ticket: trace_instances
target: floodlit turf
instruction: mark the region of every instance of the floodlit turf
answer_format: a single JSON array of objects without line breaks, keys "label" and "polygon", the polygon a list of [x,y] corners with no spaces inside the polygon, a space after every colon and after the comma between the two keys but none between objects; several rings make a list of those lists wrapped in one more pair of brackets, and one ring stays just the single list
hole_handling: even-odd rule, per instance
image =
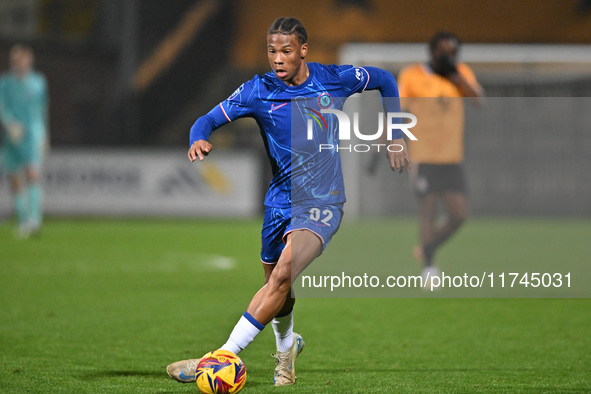
[{"label": "floodlit turf", "polygon": [[[40,237],[23,241],[15,240],[11,223],[0,224],[0,393],[144,393],[197,392],[195,384],[184,385],[170,380],[164,369],[169,362],[201,355],[221,345],[262,281],[262,270],[258,261],[260,220],[55,220],[48,220]],[[524,299],[452,298],[429,299],[409,298],[301,298],[296,305],[296,328],[308,343],[298,362],[298,382],[294,387],[272,388],[274,338],[269,326],[241,356],[249,371],[244,393],[278,393],[509,392],[591,392],[591,302],[587,299]],[[590,222],[573,220],[496,220],[472,219],[438,256],[443,267],[461,271],[479,263],[477,270],[511,267],[511,261],[530,259],[544,269],[574,260],[588,262]],[[362,225],[387,231],[389,242],[375,242],[393,255],[393,270],[399,273],[418,272],[418,267],[409,255],[416,238],[415,219],[384,219]],[[356,234],[345,224],[327,251],[315,264],[342,252],[344,245],[356,241]],[[578,274],[581,283],[589,284],[589,270]]]}]

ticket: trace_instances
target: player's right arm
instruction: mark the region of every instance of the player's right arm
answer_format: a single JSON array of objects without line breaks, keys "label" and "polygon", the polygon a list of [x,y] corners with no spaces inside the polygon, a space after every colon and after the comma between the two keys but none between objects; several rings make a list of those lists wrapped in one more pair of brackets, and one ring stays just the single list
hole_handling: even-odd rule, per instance
[{"label": "player's right arm", "polygon": [[7,103],[8,95],[6,91],[6,77],[1,75],[0,80],[0,121],[4,127],[8,128],[9,124],[13,123],[15,121],[13,115],[12,117],[8,108]]},{"label": "player's right arm", "polygon": [[201,160],[210,153],[213,148],[212,144],[208,142],[209,137],[213,131],[222,126],[231,120],[227,119],[222,108],[222,102],[205,115],[197,119],[190,131],[190,146],[188,154],[189,160],[192,162],[198,158]]},{"label": "player's right arm", "polygon": [[205,140],[198,140],[193,143],[190,148],[188,154],[189,159],[192,163],[198,158],[202,161],[209,153],[213,148],[212,144]]},{"label": "player's right arm", "polygon": [[6,138],[13,144],[18,144],[23,139],[25,131],[23,124],[18,121],[17,119],[9,109],[8,103],[10,99],[9,94],[7,91],[7,80],[5,76],[0,79],[0,121],[6,131]]},{"label": "player's right arm", "polygon": [[207,114],[197,119],[190,131],[190,147],[188,153],[188,158],[192,162],[198,159],[202,160],[213,150],[213,146],[208,140],[212,132],[225,124],[230,122],[238,118],[252,115],[252,107],[251,102],[254,83],[254,79],[242,85],[227,99],[216,106]]},{"label": "player's right arm", "polygon": [[450,81],[456,85],[464,97],[468,97],[473,99],[473,103],[478,106],[482,106],[482,101],[481,99],[484,95],[484,91],[478,82],[472,70],[468,66],[463,63],[460,63],[457,68],[458,71],[449,76]]}]

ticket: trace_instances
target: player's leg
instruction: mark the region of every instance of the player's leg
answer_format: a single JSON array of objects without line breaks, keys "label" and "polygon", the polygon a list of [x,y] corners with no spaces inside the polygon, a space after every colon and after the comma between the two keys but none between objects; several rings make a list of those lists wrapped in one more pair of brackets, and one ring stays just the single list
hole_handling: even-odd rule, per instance
[{"label": "player's leg", "polygon": [[41,170],[44,156],[45,144],[45,139],[40,137],[41,133],[35,134],[33,131],[33,136],[26,151],[23,155],[26,165],[26,190],[29,207],[29,225],[31,232],[35,233],[39,231],[42,221],[42,203],[43,195],[41,185]]},{"label": "player's leg", "polygon": [[[293,316],[292,312],[295,301],[292,284],[295,279],[322,251],[322,241],[317,235],[305,229],[291,231],[286,237],[286,246],[274,272],[278,269],[291,268],[282,272],[282,279],[271,273],[266,290],[270,290],[274,287],[273,282],[277,281],[283,283],[287,282],[289,286],[284,304],[281,309],[272,320],[273,329],[276,335],[277,350],[276,359],[276,367],[274,373],[274,386],[293,385],[296,380],[295,361],[305,346],[305,342],[301,336],[293,331]],[[254,305],[258,300],[253,300]]]},{"label": "player's leg", "polygon": [[416,246],[413,251],[413,256],[426,267],[432,266],[432,256],[425,256],[424,250],[424,246],[430,243],[434,237],[435,231],[435,222],[439,197],[434,188],[437,184],[437,166],[426,163],[417,163],[413,168],[410,179],[414,192],[419,204],[419,236],[420,244]]},{"label": "player's leg", "polygon": [[38,167],[34,165],[32,165],[26,168],[26,179],[27,183],[26,190],[29,216],[28,220],[28,224],[32,233],[39,232],[42,221],[42,201],[43,195],[40,183],[40,177]]},{"label": "player's leg", "polygon": [[263,324],[267,324],[275,316],[281,311],[284,305],[286,298],[291,298],[292,270],[295,275],[294,280],[322,251],[322,243],[319,237],[310,231],[304,230],[297,230],[290,233],[287,237],[287,242],[278,262],[269,277],[269,281],[255,296],[251,302],[247,310],[255,319]]},{"label": "player's leg", "polygon": [[[291,259],[291,271],[289,284],[292,284],[314,259],[323,252],[340,226],[343,213],[341,204],[310,207],[292,206],[294,213],[291,223],[291,232],[288,232],[287,247],[283,254]],[[302,337],[294,332],[292,342],[286,341],[283,345],[289,348],[284,351],[278,351],[276,358],[276,365],[274,379],[274,386],[293,385],[296,380],[295,361],[305,345]],[[287,303],[278,316],[288,311]],[[294,297],[292,288],[289,293]],[[277,316],[273,321],[279,320]],[[284,318],[289,319],[290,315]]]},{"label": "player's leg", "polygon": [[[286,296],[283,307],[271,322],[272,327],[275,335],[277,352],[274,356],[276,359],[276,367],[274,373],[274,386],[290,385],[295,383],[295,360],[304,348],[305,344],[302,337],[298,333],[294,332],[294,324],[293,309],[295,302],[295,296],[292,288]],[[266,283],[268,282],[275,265],[265,264]]]},{"label": "player's leg", "polygon": [[9,179],[13,196],[14,208],[18,225],[18,235],[23,238],[28,237],[30,233],[27,226],[29,217],[27,196],[20,174],[17,172],[11,172],[9,175]]},{"label": "player's leg", "polygon": [[432,241],[436,235],[436,219],[438,202],[440,197],[435,193],[428,193],[420,196],[419,209],[420,224],[419,222],[421,246],[415,247],[414,254],[417,259],[423,263],[423,267],[421,275],[423,279],[423,287],[426,289],[432,289],[432,277],[440,275],[440,271],[434,263],[434,254],[427,247]]},{"label": "player's leg", "polygon": [[[235,327],[226,343],[220,348],[237,354],[249,345],[262,330],[283,308],[287,297],[291,295],[292,273],[292,266],[295,267],[296,272],[300,272],[312,262],[322,251],[322,243],[316,235],[308,231],[294,231],[288,235],[286,244],[276,265],[273,269],[266,284],[254,295],[246,311]],[[299,250],[293,250],[292,246],[295,240]]]},{"label": "player's leg", "polygon": [[[290,210],[271,207],[266,207],[261,234],[261,260],[263,264],[265,279],[264,284],[266,285],[285,246],[283,240],[283,236],[290,221]],[[222,349],[231,351],[237,354],[261,331],[264,326],[254,320],[245,312],[234,328],[228,340],[222,347]],[[196,381],[194,371],[199,359],[181,360],[171,364],[167,368],[167,373],[174,379],[180,382],[187,383]]]},{"label": "player's leg", "polygon": [[[291,290],[292,281],[320,254],[338,228],[342,217],[342,207],[336,206],[330,216],[333,218],[329,225],[323,224],[328,230],[324,229],[327,233],[322,235],[306,228],[297,228],[287,233],[285,247],[281,246],[281,252],[276,264],[272,268],[268,267],[264,269],[268,276],[267,283],[255,294],[246,311],[235,326],[227,341],[220,349],[227,350],[237,354],[247,347],[269,322],[280,314],[293,307],[293,302]],[[276,244],[278,229],[284,231],[290,222],[290,218],[277,210],[269,209],[265,213],[265,222],[263,226],[263,246],[261,254],[263,262],[272,262],[274,254],[278,249]],[[295,370],[293,366],[296,357],[304,346],[302,337],[293,332],[293,340],[291,348],[285,352],[286,357],[278,354],[275,385],[295,384]],[[170,376],[179,381],[183,381],[170,371],[172,366],[184,367],[189,359],[169,365],[167,369]],[[289,369],[289,376],[277,378],[277,369],[281,371]],[[281,226],[273,225],[273,219],[282,222]],[[283,365],[291,365],[285,369]],[[326,243],[321,242],[326,238]]]},{"label": "player's leg", "polygon": [[[265,211],[265,218],[262,231],[261,260],[263,263],[265,278],[265,286],[268,282],[284,250],[288,239],[285,235],[289,230],[291,223],[291,209],[286,209],[267,207]],[[291,291],[286,297],[282,308],[272,321],[272,325],[276,340],[277,350],[279,352],[291,347],[293,340],[293,308],[295,301]]]},{"label": "player's leg", "polygon": [[[199,358],[195,359],[191,359],[183,360],[172,363],[167,366],[167,372],[170,377],[182,383],[191,383],[196,381],[195,372],[196,368],[200,360]],[[263,262],[263,264],[265,279],[264,283],[266,284],[276,264]],[[288,297],[291,301],[291,296]],[[242,317],[239,322],[242,322]],[[263,234],[263,240],[264,238],[264,232]]]},{"label": "player's leg", "polygon": [[[195,371],[200,359],[198,358],[178,361],[168,365],[167,368],[167,372],[170,377],[182,383],[191,383],[196,381]],[[250,323],[244,324],[244,315],[239,321],[228,341],[231,347],[235,341],[240,343],[244,334],[243,332],[237,331],[236,327],[246,325],[246,333],[248,336],[252,335],[253,331]],[[267,283],[272,272],[276,264],[267,263],[263,263],[265,278],[265,284]],[[273,327],[277,338],[277,332],[275,329],[275,319],[273,322]],[[291,295],[286,296],[286,305],[288,299],[291,300]],[[291,322],[292,334],[293,332],[293,320]],[[237,354],[241,349],[239,350],[232,350]],[[293,302],[291,302],[291,308],[293,308]],[[255,337],[258,332],[254,331]],[[278,345],[279,348],[279,339],[277,339]],[[224,346],[228,346],[227,342]]]},{"label": "player's leg", "polygon": [[[235,326],[227,341],[221,348],[237,354],[247,347],[265,327],[271,321],[279,315],[281,311],[287,309],[292,301],[288,301],[287,307],[286,300],[291,300],[292,265],[297,273],[302,271],[322,252],[322,244],[319,238],[314,233],[304,230],[290,232],[287,237],[285,246],[277,263],[271,271],[267,282],[253,297],[246,311]],[[304,344],[300,336],[294,333],[292,337],[292,342],[287,351],[278,353],[277,360],[278,367],[280,372],[278,376],[276,367],[275,385],[295,384],[295,370],[293,366],[295,359],[301,350]],[[298,246],[298,251],[293,248],[294,240]]]},{"label": "player's leg", "polygon": [[433,265],[433,254],[426,251],[426,246],[432,243],[436,235],[435,221],[437,213],[437,209],[439,198],[438,194],[434,193],[429,193],[420,197],[419,202],[419,227],[421,246],[415,249],[414,253],[416,258],[421,261],[422,261],[425,267],[429,267]]},{"label": "player's leg", "polygon": [[[292,283],[298,276],[314,259],[320,255],[338,229],[343,215],[342,204],[311,208],[303,207],[291,207],[294,216],[281,218],[285,231],[285,244],[273,269],[267,268],[270,272],[267,283],[255,294],[246,311],[234,328],[227,342],[220,348],[234,353],[238,353],[249,345],[265,326],[282,312],[287,312],[290,307],[290,300]],[[301,337],[294,332],[292,346],[285,352],[277,354],[277,363],[275,385],[285,385],[295,383],[295,370],[294,365],[295,359],[305,344]],[[267,241],[266,234],[273,233],[270,229],[274,227],[263,225],[263,251],[261,255],[263,261],[274,261],[265,253]],[[265,211],[265,220],[280,216],[280,211]],[[320,211],[323,216],[319,217],[311,212]]]},{"label": "player's leg", "polygon": [[[292,289],[286,296],[285,301],[282,308],[276,316],[271,321],[276,340],[277,352],[283,352],[289,350],[293,343],[293,328],[294,324],[293,315],[293,311],[295,300]],[[263,264],[265,272],[265,283],[266,285],[276,264]]]},{"label": "player's leg", "polygon": [[465,193],[453,191],[448,191],[443,193],[443,200],[447,214],[444,222],[436,231],[431,241],[427,244],[424,247],[425,254],[433,255],[437,249],[439,247],[448,240],[451,236],[455,234],[465,221],[467,214],[467,199]]},{"label": "player's leg", "polygon": [[24,166],[22,155],[23,150],[20,145],[15,145],[5,141],[2,147],[2,162],[4,169],[8,175],[11,191],[13,198],[13,204],[18,226],[18,235],[24,238],[28,237],[29,233],[26,224],[28,220],[27,199],[23,183],[22,174]]},{"label": "player's leg", "polygon": [[450,165],[440,166],[437,168],[439,177],[437,181],[436,190],[441,193],[446,213],[445,220],[435,231],[431,240],[423,245],[423,249],[426,256],[433,256],[438,248],[450,238],[461,226],[465,220],[467,212],[467,200],[465,192],[465,185],[462,165]]}]

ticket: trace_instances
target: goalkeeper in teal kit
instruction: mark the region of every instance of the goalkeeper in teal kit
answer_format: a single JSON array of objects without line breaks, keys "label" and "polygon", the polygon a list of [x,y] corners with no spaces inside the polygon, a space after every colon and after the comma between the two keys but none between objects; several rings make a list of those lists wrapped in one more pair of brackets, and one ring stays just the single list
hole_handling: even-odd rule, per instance
[{"label": "goalkeeper in teal kit", "polygon": [[0,78],[0,120],[3,129],[2,144],[3,169],[9,176],[14,199],[14,207],[19,225],[19,236],[26,237],[40,230],[42,219],[42,190],[40,184],[40,173],[43,157],[43,152],[47,142],[48,97],[46,80],[42,75],[32,69],[34,57],[33,51],[28,47],[16,44],[10,51],[10,60],[11,70]]},{"label": "goalkeeper in teal kit", "polygon": [[[237,354],[246,347],[267,324],[271,323],[275,334],[277,349],[274,385],[281,386],[295,383],[295,359],[304,346],[303,338],[293,331],[293,308],[295,301],[290,290],[294,280],[311,262],[323,252],[340,225],[345,200],[344,185],[338,150],[319,150],[320,144],[338,144],[338,123],[335,116],[321,113],[323,109],[341,110],[347,97],[365,90],[378,89],[383,97],[398,98],[398,91],[394,77],[388,72],[374,67],[330,66],[305,61],[308,48],[306,31],[300,21],[294,18],[278,18],[271,26],[267,35],[267,54],[272,71],[244,83],[228,98],[196,121],[190,132],[190,148],[188,154],[190,161],[202,160],[211,152],[212,146],[208,141],[210,133],[225,124],[242,117],[252,117],[257,121],[272,168],[273,176],[265,200],[265,213],[262,231],[261,259],[265,274],[265,284],[254,296],[224,345],[220,348]],[[166,369],[172,378],[182,382],[195,382],[195,368],[199,358],[175,362]],[[391,169],[401,171],[410,165],[401,131],[393,133],[391,143],[402,145],[404,149],[398,152],[387,152]],[[384,100],[385,112],[400,112],[398,100]],[[307,126],[312,114],[323,121],[314,122],[313,135],[308,135]]]}]

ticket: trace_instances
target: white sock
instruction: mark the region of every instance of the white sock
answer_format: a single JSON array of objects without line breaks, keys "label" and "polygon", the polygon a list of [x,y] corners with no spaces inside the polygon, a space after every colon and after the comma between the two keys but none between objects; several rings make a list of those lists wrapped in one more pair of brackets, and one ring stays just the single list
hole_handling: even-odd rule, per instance
[{"label": "white sock", "polygon": [[280,317],[275,317],[272,321],[272,325],[276,340],[277,350],[279,352],[284,352],[290,349],[293,345],[293,311],[287,315]]},{"label": "white sock", "polygon": [[265,326],[257,321],[246,311],[235,326],[228,339],[228,341],[219,349],[230,351],[236,354],[238,354],[249,345]]}]

